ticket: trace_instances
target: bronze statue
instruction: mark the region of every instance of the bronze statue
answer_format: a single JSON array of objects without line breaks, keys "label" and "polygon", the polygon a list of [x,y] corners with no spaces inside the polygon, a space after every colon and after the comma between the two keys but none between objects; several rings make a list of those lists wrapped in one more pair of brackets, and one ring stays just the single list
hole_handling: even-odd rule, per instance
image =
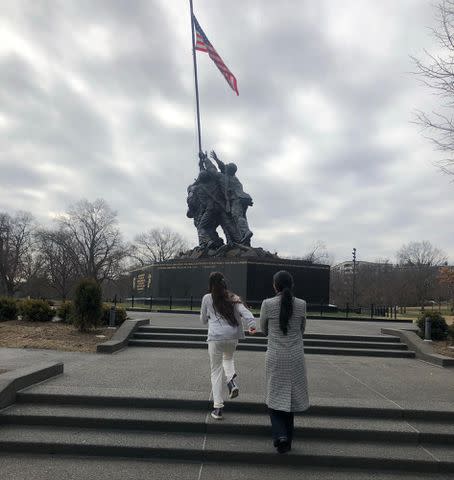
[{"label": "bronze statue", "polygon": [[221,227],[225,235],[227,245],[250,246],[250,240],[253,235],[249,228],[246,216],[247,208],[253,205],[251,196],[244,192],[242,184],[236,176],[237,167],[233,164],[224,164],[217,156],[213,150],[210,156],[216,161],[218,169],[204,152],[199,154],[199,175],[193,184],[188,187],[188,195],[187,199],[188,209],[187,216],[194,219],[194,223],[197,229],[199,242],[199,247],[205,250],[213,250],[220,249],[225,243],[217,232],[217,227]]},{"label": "bronze statue", "polygon": [[233,162],[226,165],[219,159],[213,150],[210,155],[216,162],[220,171],[224,176],[224,188],[226,200],[226,210],[230,211],[240,231],[241,237],[240,243],[246,245],[250,245],[250,240],[253,234],[249,227],[246,215],[247,208],[254,205],[251,196],[245,192],[244,193],[243,187],[236,175],[237,167]]}]

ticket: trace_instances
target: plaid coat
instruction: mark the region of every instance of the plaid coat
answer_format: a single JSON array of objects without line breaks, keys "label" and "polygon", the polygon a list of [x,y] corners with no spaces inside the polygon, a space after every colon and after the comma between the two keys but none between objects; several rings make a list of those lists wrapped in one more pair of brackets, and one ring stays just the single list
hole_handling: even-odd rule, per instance
[{"label": "plaid coat", "polygon": [[283,334],[279,326],[279,317],[281,296],[278,296],[264,300],[261,307],[260,322],[262,332],[268,336],[268,344],[266,356],[266,403],[269,408],[289,412],[306,411],[309,407],[309,402],[306,369],[303,340],[303,335],[306,324],[306,301],[294,297],[294,305],[293,314],[289,321],[287,335]]}]

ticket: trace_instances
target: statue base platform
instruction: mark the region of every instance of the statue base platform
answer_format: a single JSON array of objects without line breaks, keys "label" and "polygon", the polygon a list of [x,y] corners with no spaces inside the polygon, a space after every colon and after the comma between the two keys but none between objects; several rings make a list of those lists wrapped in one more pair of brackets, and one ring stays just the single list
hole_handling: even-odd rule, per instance
[{"label": "statue base platform", "polygon": [[256,248],[239,244],[233,244],[229,245],[223,245],[216,249],[196,247],[186,252],[181,253],[177,259],[177,260],[184,259],[196,259],[219,258],[262,258],[278,259],[277,254],[274,254],[261,248]]},{"label": "statue base platform", "polygon": [[287,270],[293,275],[295,282],[295,295],[306,300],[310,304],[329,304],[330,269],[329,265],[315,264],[307,261],[283,259],[261,249],[254,249],[250,247],[243,247],[239,249],[231,248],[222,256],[207,256],[191,257],[200,253],[193,249],[190,256],[154,264],[131,272],[133,289],[133,294],[136,298],[153,299],[153,303],[166,302],[172,296],[172,304],[176,306],[189,304],[191,297],[195,306],[208,290],[208,279],[210,272],[219,271],[225,275],[229,288],[236,293],[252,307],[259,306],[264,298],[275,296],[272,281],[273,275],[280,270]]}]

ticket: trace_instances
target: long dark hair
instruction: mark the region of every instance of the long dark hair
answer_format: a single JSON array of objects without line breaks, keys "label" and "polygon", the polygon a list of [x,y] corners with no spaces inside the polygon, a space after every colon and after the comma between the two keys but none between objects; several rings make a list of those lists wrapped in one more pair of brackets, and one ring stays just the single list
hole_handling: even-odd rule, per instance
[{"label": "long dark hair", "polygon": [[274,275],[273,282],[278,294],[280,294],[281,298],[279,321],[280,328],[284,335],[287,335],[288,329],[288,322],[293,313],[293,288],[294,284],[292,275],[288,271],[281,270]]},{"label": "long dark hair", "polygon": [[234,295],[227,289],[227,285],[223,274],[219,272],[212,272],[209,277],[209,290],[212,296],[213,304],[215,311],[225,318],[230,326],[238,326],[239,324],[234,313],[234,304],[239,302],[234,300]]}]

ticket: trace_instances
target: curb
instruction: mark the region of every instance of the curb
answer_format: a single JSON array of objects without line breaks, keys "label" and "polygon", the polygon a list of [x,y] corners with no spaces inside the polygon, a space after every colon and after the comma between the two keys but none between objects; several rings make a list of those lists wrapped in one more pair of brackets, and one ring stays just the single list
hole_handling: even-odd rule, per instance
[{"label": "curb", "polygon": [[409,348],[415,352],[416,358],[420,359],[432,364],[443,367],[454,367],[454,358],[449,357],[435,353],[432,346],[421,339],[414,331],[385,328],[381,328],[381,333],[394,336],[398,336]]},{"label": "curb", "polygon": [[17,392],[25,388],[63,373],[64,364],[60,362],[45,362],[31,367],[25,367],[10,371],[7,372],[0,375],[0,409],[4,408],[16,401]]},{"label": "curb", "polygon": [[143,325],[149,324],[149,319],[141,319],[139,320],[126,320],[120,327],[114,335],[111,340],[108,341],[101,344],[97,345],[97,353],[105,353],[110,354],[115,352],[124,348],[128,345],[128,340],[138,328]]}]

